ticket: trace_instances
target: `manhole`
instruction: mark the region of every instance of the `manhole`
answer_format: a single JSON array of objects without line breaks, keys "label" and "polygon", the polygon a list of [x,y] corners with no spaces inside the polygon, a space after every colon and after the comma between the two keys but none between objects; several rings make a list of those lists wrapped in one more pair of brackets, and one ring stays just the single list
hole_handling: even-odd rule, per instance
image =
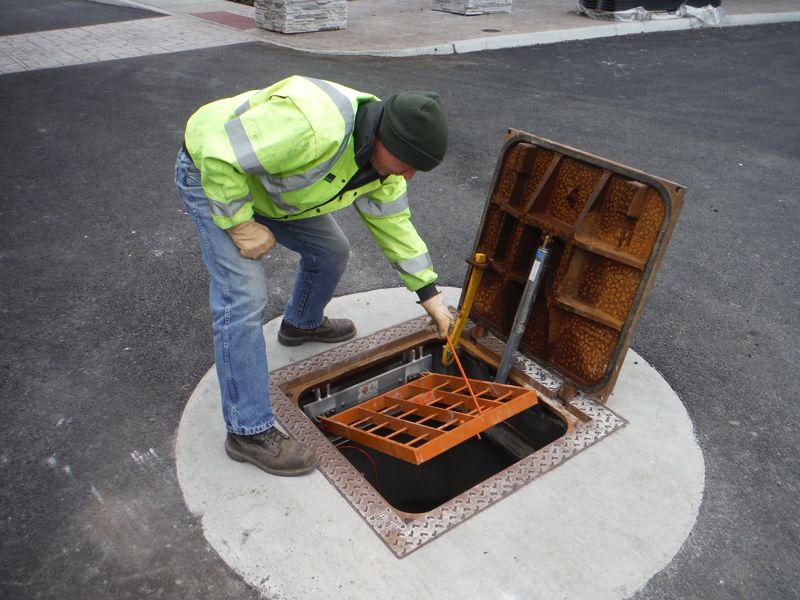
[{"label": "manhole", "polygon": [[[401,401],[428,396],[443,387],[458,389],[456,366],[443,363],[443,342],[425,331],[425,318],[411,321],[278,371],[271,380],[275,412],[297,438],[315,447],[321,456],[320,470],[395,554],[401,558],[548,471],[625,424],[601,405],[612,391],[682,204],[686,188],[523,132],[508,130],[472,253],[458,309],[471,324],[461,335],[459,351],[465,379],[505,384],[507,373],[516,389],[535,390],[534,397],[493,421],[481,423],[480,401],[471,391],[468,396],[432,398],[424,410]],[[499,406],[502,391],[498,388],[490,401]]]},{"label": "manhole", "polygon": [[214,11],[216,12],[192,13],[191,16],[197,17],[202,19],[242,30],[256,29],[255,19],[252,17],[248,17],[224,11]]},{"label": "manhole", "polygon": [[[508,431],[493,432],[491,428],[418,466],[343,438],[329,437],[310,418],[299,408],[318,404],[332,412],[357,398],[359,393],[378,396],[382,386],[399,387],[404,383],[397,375],[405,363],[413,365],[407,371],[422,370],[446,375],[440,359],[443,344],[424,329],[428,317],[416,319],[341,346],[279,370],[271,375],[272,405],[277,417],[295,438],[314,447],[320,456],[319,470],[398,558],[405,556],[541,476],[624,425],[625,421],[586,395],[579,392],[562,405],[555,397],[563,382],[556,374],[518,352],[514,371],[523,381],[508,382],[539,391],[539,403],[505,422],[512,432],[512,441],[493,439]],[[505,343],[488,332],[477,340],[463,340],[461,354],[468,378],[490,380],[494,368],[480,357],[485,353],[502,352]]]}]

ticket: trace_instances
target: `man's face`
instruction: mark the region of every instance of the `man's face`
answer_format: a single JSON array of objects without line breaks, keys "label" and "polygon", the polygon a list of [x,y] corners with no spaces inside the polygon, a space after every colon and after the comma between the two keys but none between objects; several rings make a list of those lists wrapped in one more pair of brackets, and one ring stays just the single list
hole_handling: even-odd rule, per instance
[{"label": "man's face", "polygon": [[376,140],[374,152],[370,160],[371,164],[381,176],[392,175],[402,175],[406,181],[410,181],[416,172],[416,170],[399,160],[388,151],[379,140]]}]

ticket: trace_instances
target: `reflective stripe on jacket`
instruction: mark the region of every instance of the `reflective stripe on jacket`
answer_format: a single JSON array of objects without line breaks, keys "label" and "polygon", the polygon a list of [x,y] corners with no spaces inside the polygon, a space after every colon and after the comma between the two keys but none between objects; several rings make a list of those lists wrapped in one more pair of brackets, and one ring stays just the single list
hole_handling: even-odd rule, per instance
[{"label": "reflective stripe on jacket", "polygon": [[353,204],[387,258],[399,273],[407,288],[414,291],[437,280],[426,246],[411,223],[405,181],[402,176],[392,175],[343,193],[342,189],[357,171],[353,133],[356,112],[360,103],[376,101],[377,97],[326,81],[294,76],[259,91],[252,91],[203,106],[189,120],[185,134],[186,147],[202,176],[202,183],[217,225],[224,229],[248,221],[255,212],[272,219],[299,219],[332,212]]}]

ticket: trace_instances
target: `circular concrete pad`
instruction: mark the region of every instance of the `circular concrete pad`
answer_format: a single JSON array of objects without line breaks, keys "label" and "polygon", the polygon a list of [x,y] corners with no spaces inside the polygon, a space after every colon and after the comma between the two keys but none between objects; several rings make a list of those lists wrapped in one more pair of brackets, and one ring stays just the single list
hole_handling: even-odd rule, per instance
[{"label": "circular concrete pad", "polygon": [[[206,538],[228,564],[267,596],[285,599],[420,598],[455,599],[622,599],[630,596],[670,562],[694,526],[704,487],[704,461],[685,408],[665,380],[637,354],[630,350],[607,406],[627,420],[629,425],[403,559],[397,559],[318,471],[297,479],[269,476],[251,465],[235,463],[226,457],[218,387],[214,368],[207,373],[188,402],[179,430],[176,451],[179,480],[189,509],[201,516]],[[352,317],[363,336],[424,314],[409,292],[394,288],[334,299],[327,314]],[[331,348],[320,343],[286,350],[275,342],[278,321],[265,326],[271,370]],[[448,304],[457,305],[460,289],[445,289]]]}]

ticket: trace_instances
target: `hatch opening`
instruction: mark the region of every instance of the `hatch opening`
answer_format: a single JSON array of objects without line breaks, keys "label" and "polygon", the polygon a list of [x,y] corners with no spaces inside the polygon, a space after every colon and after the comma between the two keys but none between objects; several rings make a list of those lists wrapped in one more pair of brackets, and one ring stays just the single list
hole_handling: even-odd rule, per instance
[{"label": "hatch opening", "polygon": [[[358,410],[359,405],[370,405],[382,395],[427,381],[442,384],[444,376],[461,379],[456,363],[446,366],[441,361],[443,344],[437,341],[400,352],[373,365],[367,365],[307,389],[298,396],[298,405],[345,458],[394,509],[413,519],[442,505],[558,439],[568,431],[568,423],[544,402],[537,402],[534,390],[518,386],[507,386],[523,394],[533,394],[534,402],[531,406],[476,435],[471,435],[448,449],[417,464],[400,456],[404,452],[411,453],[425,447],[421,441],[414,442],[416,436],[394,427],[377,427],[374,421],[351,423],[354,427],[391,440],[380,450],[359,442],[357,434],[346,437],[325,430],[324,424],[344,413]],[[493,381],[496,370],[459,347],[458,354],[468,379],[486,382]],[[432,425],[449,429],[445,420],[441,419]],[[423,420],[426,416],[412,416],[411,420]]]}]

